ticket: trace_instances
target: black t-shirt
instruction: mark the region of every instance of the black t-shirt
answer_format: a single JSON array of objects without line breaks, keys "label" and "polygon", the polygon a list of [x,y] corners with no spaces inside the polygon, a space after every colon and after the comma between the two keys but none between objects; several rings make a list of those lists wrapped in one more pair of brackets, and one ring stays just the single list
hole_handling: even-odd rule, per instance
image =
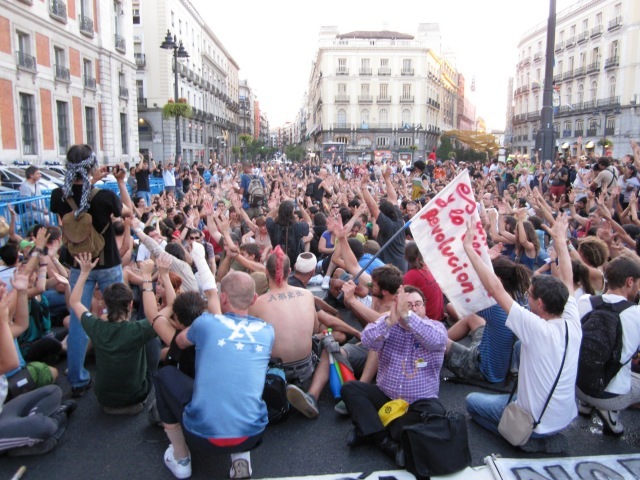
[{"label": "black t-shirt", "polygon": [[[115,217],[121,217],[122,213],[122,203],[119,197],[113,191],[99,189],[99,191],[91,201],[88,212],[92,217],[93,225],[97,232],[101,232],[107,227],[103,235],[105,241],[104,256],[104,262],[102,265],[98,264],[94,269],[104,269],[113,267],[121,264],[121,260],[111,220],[112,213]],[[57,214],[61,218],[67,213],[71,212],[72,208],[63,197],[63,193],[61,188],[57,188],[51,192],[51,212]],[[60,252],[60,261],[70,266],[74,266],[74,259],[64,247]],[[82,192],[82,185],[73,185],[72,188],[74,201],[79,206]]]},{"label": "black t-shirt", "polygon": [[188,175],[184,177],[183,182],[183,191],[184,193],[188,193],[192,182],[190,176],[188,176]]},{"label": "black t-shirt", "polygon": [[148,169],[144,169],[135,172],[135,176],[137,181],[138,191],[150,192],[150,188],[149,179],[150,173]]},{"label": "black t-shirt", "polygon": [[194,345],[188,347],[182,350],[176,343],[176,338],[181,331],[176,331],[168,350],[166,357],[166,362],[167,364],[176,366],[180,371],[191,378],[195,378],[196,348]]},{"label": "black t-shirt", "polygon": [[[379,227],[379,231],[377,240],[380,245],[385,245],[387,241],[391,239],[396,232],[404,228],[404,223],[401,212],[398,206],[394,206],[397,220],[393,220],[380,211],[376,221]],[[390,245],[381,253],[380,258],[384,263],[396,265],[404,274],[407,271],[407,265],[404,257],[405,243],[405,237],[399,234]]]},{"label": "black t-shirt", "polygon": [[311,198],[315,201],[322,203],[325,194],[325,190],[324,187],[320,187],[322,180],[321,178],[316,178],[314,181],[314,185],[313,194]]}]

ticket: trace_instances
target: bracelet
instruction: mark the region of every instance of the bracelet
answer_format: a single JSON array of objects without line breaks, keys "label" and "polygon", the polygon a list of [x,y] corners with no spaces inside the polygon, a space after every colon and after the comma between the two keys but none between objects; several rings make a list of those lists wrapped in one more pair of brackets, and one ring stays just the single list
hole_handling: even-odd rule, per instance
[{"label": "bracelet", "polygon": [[39,266],[40,267],[46,267],[49,265],[40,263]]},{"label": "bracelet", "polygon": [[143,293],[146,292],[154,292],[154,289],[152,288],[144,288],[142,289]]},{"label": "bracelet", "polygon": [[152,283],[154,282],[150,279],[148,280],[144,280],[143,278],[143,283]]},{"label": "bracelet", "polygon": [[44,275],[38,275],[37,278],[45,278],[48,276]]},{"label": "bracelet", "polygon": [[158,315],[152,320],[151,321],[151,325],[153,326],[155,322],[158,318],[163,317],[164,319],[164,316],[160,314]]}]

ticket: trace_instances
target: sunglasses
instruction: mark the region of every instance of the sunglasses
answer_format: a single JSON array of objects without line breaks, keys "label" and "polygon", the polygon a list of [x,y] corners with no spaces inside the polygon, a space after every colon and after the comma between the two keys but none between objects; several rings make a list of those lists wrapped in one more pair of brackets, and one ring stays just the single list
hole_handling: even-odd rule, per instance
[{"label": "sunglasses", "polygon": [[198,240],[201,238],[199,237],[190,237],[190,240]]}]

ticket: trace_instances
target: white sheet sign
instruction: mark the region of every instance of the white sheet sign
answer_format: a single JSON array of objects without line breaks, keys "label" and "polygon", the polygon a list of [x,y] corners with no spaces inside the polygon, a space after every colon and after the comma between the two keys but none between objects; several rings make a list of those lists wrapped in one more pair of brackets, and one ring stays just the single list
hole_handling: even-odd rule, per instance
[{"label": "white sheet sign", "polygon": [[491,266],[485,232],[481,224],[467,169],[464,170],[435,197],[413,217],[410,227],[413,236],[426,263],[443,291],[458,313],[463,316],[488,308],[496,303],[483,287],[464,250],[462,242],[469,221],[475,226],[474,247],[484,262]]}]

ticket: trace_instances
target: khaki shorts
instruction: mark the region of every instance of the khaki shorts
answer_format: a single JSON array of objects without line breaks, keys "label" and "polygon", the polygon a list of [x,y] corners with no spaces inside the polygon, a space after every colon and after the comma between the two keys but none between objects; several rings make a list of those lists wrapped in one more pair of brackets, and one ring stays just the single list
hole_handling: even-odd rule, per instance
[{"label": "khaki shorts", "polygon": [[479,347],[481,342],[485,327],[481,326],[472,333],[472,341],[469,348],[454,341],[450,346],[448,354],[445,355],[443,367],[444,366],[458,377],[485,381],[484,375],[480,372],[480,354]]}]

